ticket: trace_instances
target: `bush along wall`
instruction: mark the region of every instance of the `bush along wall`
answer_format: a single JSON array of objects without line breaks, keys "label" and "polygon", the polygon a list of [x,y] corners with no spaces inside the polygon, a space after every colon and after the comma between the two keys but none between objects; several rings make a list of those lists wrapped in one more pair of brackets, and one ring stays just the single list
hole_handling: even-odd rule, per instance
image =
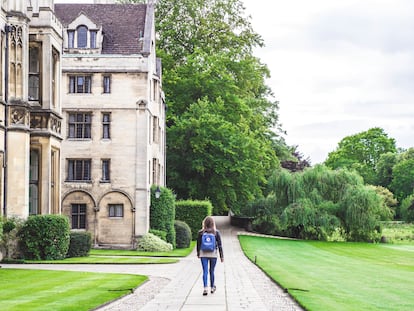
[{"label": "bush along wall", "polygon": [[211,216],[213,211],[213,207],[210,201],[206,200],[203,201],[199,200],[182,200],[176,202],[175,206],[176,214],[176,219],[187,223],[191,230],[192,236],[192,240],[196,240],[198,232],[202,226],[202,222],[206,216]]},{"label": "bush along wall", "polygon": [[69,249],[67,255],[67,257],[83,257],[88,256],[92,245],[92,240],[91,233],[89,232],[71,232],[70,235],[70,242]]},{"label": "bush along wall", "polygon": [[192,238],[191,230],[189,226],[185,222],[178,220],[175,221],[176,241],[176,247],[179,248],[188,248],[190,245]]},{"label": "bush along wall", "polygon": [[40,260],[53,260],[65,258],[69,248],[70,238],[70,228],[68,218],[62,215],[37,215],[33,216],[30,216],[18,233],[18,236],[20,249],[25,259]]},{"label": "bush along wall", "polygon": [[172,245],[175,249],[176,243],[176,235],[174,226],[175,216],[175,196],[171,190],[167,188],[161,187],[160,188],[161,193],[158,199],[155,195],[156,189],[155,185],[151,189],[150,221],[150,228],[154,230],[160,230],[166,232],[166,241]]}]

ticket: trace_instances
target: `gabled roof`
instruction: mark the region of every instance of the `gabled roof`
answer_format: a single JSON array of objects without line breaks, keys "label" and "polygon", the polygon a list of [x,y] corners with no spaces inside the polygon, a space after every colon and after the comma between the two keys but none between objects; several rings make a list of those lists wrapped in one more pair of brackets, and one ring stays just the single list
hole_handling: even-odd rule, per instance
[{"label": "gabled roof", "polygon": [[98,24],[102,25],[103,37],[102,54],[137,54],[142,52],[142,43],[138,40],[144,36],[147,4],[55,4],[55,12],[65,28],[82,13]]}]

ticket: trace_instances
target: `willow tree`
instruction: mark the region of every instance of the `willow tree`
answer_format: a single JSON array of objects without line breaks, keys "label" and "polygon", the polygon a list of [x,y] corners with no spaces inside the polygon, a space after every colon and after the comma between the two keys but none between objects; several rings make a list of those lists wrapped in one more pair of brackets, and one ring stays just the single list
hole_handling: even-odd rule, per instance
[{"label": "willow tree", "polygon": [[[344,169],[332,170],[323,165],[316,165],[315,167],[306,169],[302,172],[292,173],[284,169],[277,170],[270,179],[268,184],[272,191],[265,202],[259,201],[257,213],[249,216],[257,216],[254,224],[256,230],[268,230],[264,233],[284,235],[292,237],[310,239],[326,239],[336,230],[343,233],[343,238],[349,240],[370,240],[378,237],[379,229],[379,222],[384,215],[390,214],[383,197],[377,193],[375,188],[364,185],[363,180],[357,173]],[[268,206],[273,202],[273,207]]]}]

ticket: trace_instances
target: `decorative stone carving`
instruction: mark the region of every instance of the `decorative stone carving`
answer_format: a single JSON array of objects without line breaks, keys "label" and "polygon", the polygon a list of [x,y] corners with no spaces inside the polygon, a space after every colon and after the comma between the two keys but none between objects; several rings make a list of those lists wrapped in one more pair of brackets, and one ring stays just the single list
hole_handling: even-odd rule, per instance
[{"label": "decorative stone carving", "polygon": [[10,116],[10,124],[13,125],[25,125],[27,124],[28,114],[26,109],[22,107],[11,107]]},{"label": "decorative stone carving", "polygon": [[52,131],[56,133],[61,134],[61,120],[55,117],[51,117],[50,122],[50,127]]},{"label": "decorative stone carving", "polygon": [[30,127],[33,129],[46,129],[47,127],[47,120],[46,116],[42,115],[31,115],[30,120]]}]

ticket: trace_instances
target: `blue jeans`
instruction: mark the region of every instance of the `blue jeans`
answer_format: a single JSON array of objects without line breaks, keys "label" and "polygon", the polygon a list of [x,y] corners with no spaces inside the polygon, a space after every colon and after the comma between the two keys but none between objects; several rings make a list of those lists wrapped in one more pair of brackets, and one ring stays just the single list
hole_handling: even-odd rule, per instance
[{"label": "blue jeans", "polygon": [[[214,272],[217,261],[217,258],[215,258],[201,257],[201,261],[203,270],[203,281],[204,287],[207,287],[207,283],[208,271],[210,275],[210,284],[211,288],[215,285],[214,283],[215,279]],[[210,270],[209,267],[209,262],[210,264]]]}]

